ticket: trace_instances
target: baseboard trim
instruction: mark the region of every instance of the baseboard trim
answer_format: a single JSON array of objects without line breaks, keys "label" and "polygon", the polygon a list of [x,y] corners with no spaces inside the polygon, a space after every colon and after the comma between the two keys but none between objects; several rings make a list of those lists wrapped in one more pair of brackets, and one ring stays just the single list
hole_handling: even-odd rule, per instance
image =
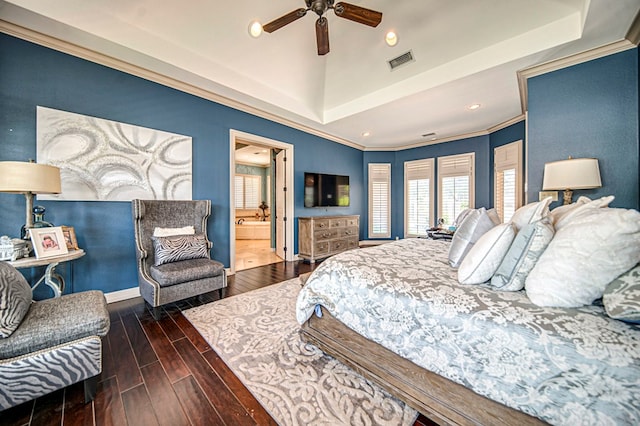
[{"label": "baseboard trim", "polygon": [[105,293],[105,298],[108,303],[114,303],[116,302],[134,298],[140,296],[140,292],[139,287],[135,287],[126,289],[107,293]]}]

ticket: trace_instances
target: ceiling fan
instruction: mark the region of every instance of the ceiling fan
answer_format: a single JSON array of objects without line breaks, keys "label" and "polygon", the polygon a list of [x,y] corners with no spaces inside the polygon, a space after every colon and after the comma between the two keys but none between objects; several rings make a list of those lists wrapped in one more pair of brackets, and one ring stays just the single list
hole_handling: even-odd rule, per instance
[{"label": "ceiling fan", "polygon": [[310,10],[316,13],[319,17],[316,22],[316,34],[318,55],[326,55],[329,51],[328,19],[323,14],[329,9],[333,9],[335,14],[339,17],[347,19],[373,27],[375,27],[382,21],[382,13],[344,2],[340,2],[334,5],[334,0],[305,0],[307,8],[299,8],[264,25],[263,30],[269,34],[296,20],[303,17]]}]

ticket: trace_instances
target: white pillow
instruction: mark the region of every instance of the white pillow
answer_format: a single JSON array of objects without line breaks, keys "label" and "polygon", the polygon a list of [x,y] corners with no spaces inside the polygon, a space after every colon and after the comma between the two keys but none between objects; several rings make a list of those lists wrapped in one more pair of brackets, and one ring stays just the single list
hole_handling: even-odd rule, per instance
[{"label": "white pillow", "polygon": [[537,202],[533,202],[519,208],[512,216],[511,221],[518,231],[527,224],[535,222],[548,215],[549,211],[548,207],[551,202],[551,197],[549,197]]},{"label": "white pillow", "polygon": [[511,246],[504,257],[500,265],[491,279],[491,285],[501,291],[518,291],[524,289],[526,278],[554,236],[554,228],[549,217],[545,217],[538,221],[524,226],[517,234]]},{"label": "white pillow", "polygon": [[470,250],[462,262],[458,270],[458,281],[462,284],[480,284],[490,280],[498,268],[512,243],[516,234],[514,227],[511,223],[504,223],[496,226],[485,233]]},{"label": "white pillow", "polygon": [[602,208],[606,207],[616,198],[612,195],[610,196],[606,196],[592,201],[590,200],[582,203],[571,209],[564,214],[563,214],[554,222],[554,226],[557,231],[565,226],[572,221],[574,217],[581,214],[586,210]]},{"label": "white pillow", "polygon": [[576,202],[571,204],[565,205],[561,205],[549,211],[549,217],[554,225],[558,220],[578,207],[587,203],[591,202],[592,200],[585,196],[580,196]]},{"label": "white pillow", "polygon": [[501,220],[497,211],[495,208],[492,208],[486,211],[488,215],[494,223],[496,225],[498,225],[502,223],[502,220]]},{"label": "white pillow", "polygon": [[174,228],[164,228],[158,227],[154,228],[153,237],[166,237],[180,235],[191,235],[195,234],[195,229],[193,225],[189,226]]},{"label": "white pillow", "polygon": [[452,239],[448,257],[450,266],[457,268],[460,264],[470,249],[483,234],[495,226],[495,225],[488,215],[485,208],[480,208],[472,211],[465,217],[460,226],[455,233]]},{"label": "white pillow", "polygon": [[640,261],[640,212],[631,209],[593,208],[583,210],[574,215],[570,222],[560,229],[556,229],[556,234],[526,279],[525,288],[530,300],[538,306],[567,307],[577,307],[590,304],[602,296],[607,285],[621,274],[629,270]]}]

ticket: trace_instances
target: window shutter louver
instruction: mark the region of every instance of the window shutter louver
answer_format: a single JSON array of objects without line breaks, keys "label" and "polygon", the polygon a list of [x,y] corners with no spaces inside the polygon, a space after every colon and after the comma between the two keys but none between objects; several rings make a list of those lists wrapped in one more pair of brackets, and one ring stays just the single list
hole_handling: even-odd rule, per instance
[{"label": "window shutter louver", "polygon": [[432,216],[433,204],[433,183],[434,163],[433,159],[418,160],[405,162],[405,237],[411,237],[422,236],[426,235],[426,230],[433,222]]},{"label": "window shutter louver", "polygon": [[466,208],[474,208],[474,195],[475,175],[474,171],[475,157],[475,153],[464,154],[442,157],[438,157],[439,207],[439,213],[438,218],[444,219],[445,226],[452,225],[459,214]]},{"label": "window shutter louver", "polygon": [[521,166],[522,160],[522,141],[517,141],[494,149],[494,169],[495,173],[494,188],[494,194],[495,198],[494,203],[496,209],[503,222],[508,222],[522,202]]},{"label": "window shutter louver", "polygon": [[391,165],[387,163],[381,164],[371,163],[368,165],[369,177],[369,238],[388,238],[391,236],[390,211]]}]

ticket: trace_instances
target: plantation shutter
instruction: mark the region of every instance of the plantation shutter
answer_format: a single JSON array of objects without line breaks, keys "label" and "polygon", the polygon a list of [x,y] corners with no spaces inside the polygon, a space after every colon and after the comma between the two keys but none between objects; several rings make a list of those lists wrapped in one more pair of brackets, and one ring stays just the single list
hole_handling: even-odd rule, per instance
[{"label": "plantation shutter", "polygon": [[411,237],[424,236],[428,227],[432,226],[433,222],[432,214],[433,208],[433,187],[434,159],[424,159],[405,162],[405,237]]},{"label": "plantation shutter", "polygon": [[499,216],[503,222],[508,222],[522,202],[521,166],[522,160],[522,141],[517,141],[494,149],[494,204]]},{"label": "plantation shutter", "polygon": [[474,208],[474,197],[475,175],[474,171],[475,157],[475,153],[464,154],[442,157],[438,157],[438,178],[439,186],[438,193],[439,197],[438,218],[444,219],[444,226],[452,225],[455,220],[462,210],[469,208]]},{"label": "plantation shutter", "polygon": [[240,209],[251,209],[258,208],[260,203],[261,189],[261,177],[253,175],[235,175],[235,208]]},{"label": "plantation shutter", "polygon": [[371,163],[368,165],[369,177],[369,238],[391,238],[390,212],[391,190],[391,164],[387,163]]}]

